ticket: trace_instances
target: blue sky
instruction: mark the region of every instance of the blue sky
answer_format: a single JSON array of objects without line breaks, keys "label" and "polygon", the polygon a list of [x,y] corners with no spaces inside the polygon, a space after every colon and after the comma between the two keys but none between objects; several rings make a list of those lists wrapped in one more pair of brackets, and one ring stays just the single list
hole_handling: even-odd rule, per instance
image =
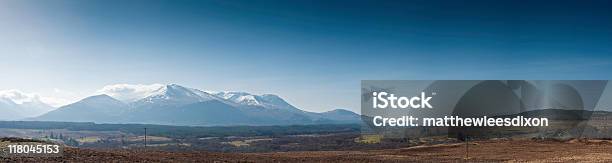
[{"label": "blue sky", "polygon": [[205,90],[231,90],[278,94],[300,108],[312,111],[323,111],[339,108],[359,111],[359,80],[383,79],[610,79],[612,75],[612,5],[610,1],[466,1],[287,1],[229,1],[87,0],[57,0],[53,1],[15,0],[2,0],[0,6],[0,90],[15,89],[71,101],[90,95],[105,85],[122,83],[135,84],[173,83]]}]

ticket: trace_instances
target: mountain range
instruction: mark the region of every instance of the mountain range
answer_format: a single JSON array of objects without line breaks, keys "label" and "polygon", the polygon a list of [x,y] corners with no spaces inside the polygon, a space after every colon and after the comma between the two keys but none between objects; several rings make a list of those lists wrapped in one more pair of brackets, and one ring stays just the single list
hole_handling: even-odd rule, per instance
[{"label": "mountain range", "polygon": [[38,116],[43,114],[54,109],[53,107],[48,105],[41,101],[38,96],[31,95],[15,90],[8,90],[4,91],[0,91],[0,120],[17,120],[25,118]]},{"label": "mountain range", "polygon": [[112,94],[114,98],[105,94],[91,96],[74,103],[63,106],[36,117],[27,118],[24,120],[44,121],[88,122],[105,123],[135,123],[177,125],[210,126],[247,125],[289,125],[322,124],[357,123],[361,120],[359,115],[348,110],[340,109],[319,113],[304,111],[297,108],[287,102],[279,96],[270,94],[256,95],[244,92],[208,92],[173,84],[168,84],[146,93],[145,97],[140,99],[120,100],[114,97],[123,97],[119,94]]}]

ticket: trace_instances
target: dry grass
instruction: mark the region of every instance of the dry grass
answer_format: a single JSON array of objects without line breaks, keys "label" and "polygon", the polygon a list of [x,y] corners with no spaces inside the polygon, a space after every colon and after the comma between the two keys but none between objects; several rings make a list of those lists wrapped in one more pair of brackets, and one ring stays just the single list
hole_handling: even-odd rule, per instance
[{"label": "dry grass", "polygon": [[121,162],[235,162],[416,162],[520,162],[612,162],[612,145],[609,141],[589,140],[582,140],[566,142],[552,141],[512,140],[488,140],[471,142],[469,149],[469,159],[465,161],[465,144],[460,143],[426,146],[421,146],[399,149],[370,150],[360,151],[327,151],[293,152],[253,153],[229,153],[207,152],[175,152],[128,150],[116,150],[100,151],[84,149],[67,148],[64,157],[58,158],[2,158],[4,162],[24,161],[45,162]]}]

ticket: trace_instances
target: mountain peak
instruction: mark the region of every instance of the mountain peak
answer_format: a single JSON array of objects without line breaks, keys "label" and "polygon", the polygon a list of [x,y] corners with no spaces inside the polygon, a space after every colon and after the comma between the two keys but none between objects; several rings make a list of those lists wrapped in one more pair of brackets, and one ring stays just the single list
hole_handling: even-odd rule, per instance
[{"label": "mountain peak", "polygon": [[115,99],[110,96],[105,94],[100,94],[98,95],[90,96],[84,99],[93,99],[100,98],[104,98]]},{"label": "mountain peak", "polygon": [[124,103],[108,95],[104,94],[99,94],[101,95],[96,95],[88,97],[78,102],[86,102],[86,103],[90,102],[103,103],[101,102],[112,103]]},{"label": "mountain peak", "polygon": [[272,98],[283,99],[279,96],[274,94],[264,94],[260,96],[262,96],[263,97]]},{"label": "mountain peak", "polygon": [[218,95],[217,96],[235,103],[243,105],[258,106],[265,108],[272,109],[277,109],[293,111],[301,111],[288,103],[280,97],[276,95],[271,94],[255,95],[245,92],[220,92],[214,95]]},{"label": "mountain peak", "polygon": [[360,120],[361,116],[358,114],[354,112],[344,109],[336,109],[329,111],[321,113],[320,113],[324,118],[342,122],[349,123],[355,123],[360,122]]},{"label": "mountain peak", "polygon": [[193,93],[191,88],[189,88],[176,84],[168,84],[156,90],[150,96],[160,95],[175,96],[193,96],[196,94],[194,93]]},{"label": "mountain peak", "polygon": [[239,104],[252,105],[259,105],[260,103],[255,95],[249,94],[251,93],[241,92],[229,91],[227,92],[220,92],[216,94],[217,96],[222,98]]},{"label": "mountain peak", "polygon": [[168,84],[156,90],[148,96],[135,102],[135,105],[138,107],[144,106],[149,107],[152,105],[177,106],[194,103],[201,102],[218,99],[207,93],[199,90],[185,87],[181,86],[177,84]]},{"label": "mountain peak", "polygon": [[182,90],[187,89],[187,88],[177,84],[167,84],[165,87],[166,90]]}]

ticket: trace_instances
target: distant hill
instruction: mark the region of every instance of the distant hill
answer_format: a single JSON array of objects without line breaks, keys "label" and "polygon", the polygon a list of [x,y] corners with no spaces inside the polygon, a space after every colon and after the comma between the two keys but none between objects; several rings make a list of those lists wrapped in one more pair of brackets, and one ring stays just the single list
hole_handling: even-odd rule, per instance
[{"label": "distant hill", "polygon": [[64,106],[43,115],[26,120],[46,121],[86,122],[107,123],[138,123],[172,125],[218,126],[241,125],[293,125],[316,124],[339,124],[360,123],[360,116],[353,112],[341,109],[320,113],[309,112],[298,109],[278,96],[269,94],[261,95],[255,95],[244,92],[228,92],[210,93],[174,84],[170,84],[152,92],[147,97],[131,102],[123,102],[107,95],[91,96],[75,103]]},{"label": "distant hill", "polygon": [[15,90],[8,90],[4,91],[0,91],[0,120],[17,120],[25,118],[38,116],[43,114],[49,111],[54,109],[53,107],[48,105],[44,103],[36,96],[29,95],[19,91]]},{"label": "distant hill", "polygon": [[577,110],[552,109],[545,109],[541,110],[536,110],[528,111],[516,114],[509,115],[497,116],[498,117],[514,117],[518,116],[531,117],[531,118],[536,117],[547,118],[551,120],[587,120],[592,118],[593,117],[603,117],[607,116],[612,117],[612,112],[602,111]]},{"label": "distant hill", "polygon": [[64,106],[32,119],[35,120],[58,121],[83,122],[87,122],[110,123],[117,122],[121,120],[123,115],[128,112],[128,105],[109,96],[105,95],[98,95],[96,96],[92,96],[72,104]]}]

